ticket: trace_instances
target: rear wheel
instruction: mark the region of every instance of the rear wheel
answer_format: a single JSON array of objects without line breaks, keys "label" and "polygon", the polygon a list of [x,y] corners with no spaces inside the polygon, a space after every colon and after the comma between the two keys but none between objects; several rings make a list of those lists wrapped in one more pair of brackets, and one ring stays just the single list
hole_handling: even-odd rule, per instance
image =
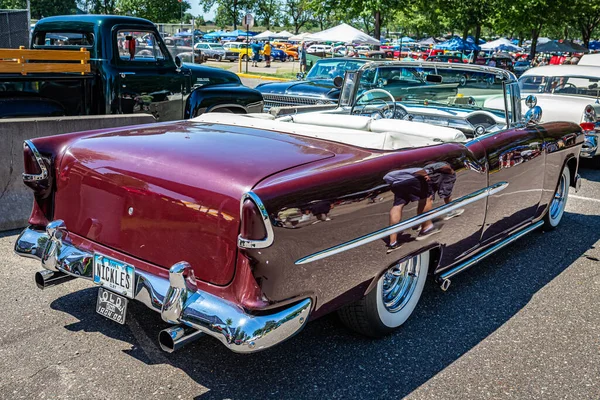
[{"label": "rear wheel", "polygon": [[544,230],[551,230],[556,228],[562,219],[568,198],[570,183],[570,169],[566,164],[561,173],[557,187],[549,206],[546,214],[544,217]]},{"label": "rear wheel", "polygon": [[248,59],[248,55],[243,55],[242,58],[243,61],[247,61]]},{"label": "rear wheel", "polygon": [[288,56],[287,60],[290,62],[293,62],[294,61],[294,57],[292,56]]},{"label": "rear wheel", "polygon": [[221,57],[220,55],[215,55],[215,61],[220,62],[222,58]]},{"label": "rear wheel", "polygon": [[405,323],[415,309],[421,295],[427,276],[429,261],[429,252],[425,252],[396,263],[386,271],[377,283],[377,287],[361,299],[339,310],[338,314],[345,325],[356,332],[372,337],[381,337],[391,333]]}]

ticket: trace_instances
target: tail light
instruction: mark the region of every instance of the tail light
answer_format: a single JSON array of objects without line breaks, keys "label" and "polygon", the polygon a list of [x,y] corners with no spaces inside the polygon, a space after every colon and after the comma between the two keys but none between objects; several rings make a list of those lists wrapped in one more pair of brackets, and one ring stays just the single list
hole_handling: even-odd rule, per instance
[{"label": "tail light", "polygon": [[261,200],[253,192],[248,192],[243,196],[241,207],[241,221],[240,234],[238,238],[238,246],[241,248],[264,248],[271,245],[273,241],[273,235],[272,226],[270,222],[268,214]]},{"label": "tail light", "polygon": [[40,153],[30,140],[26,140],[24,143],[24,169],[23,178],[24,182],[37,182],[47,180],[48,176],[48,170]]},{"label": "tail light", "polygon": [[29,222],[33,225],[40,225],[45,226],[51,218],[53,213],[53,203],[52,188],[53,184],[52,173],[52,162],[50,158],[42,155],[31,141],[27,140],[24,143],[24,169],[23,178],[24,184],[33,190],[35,199],[32,214]]},{"label": "tail light", "polygon": [[593,131],[595,128],[595,123],[591,122],[581,122],[580,125],[584,132],[591,131]]}]

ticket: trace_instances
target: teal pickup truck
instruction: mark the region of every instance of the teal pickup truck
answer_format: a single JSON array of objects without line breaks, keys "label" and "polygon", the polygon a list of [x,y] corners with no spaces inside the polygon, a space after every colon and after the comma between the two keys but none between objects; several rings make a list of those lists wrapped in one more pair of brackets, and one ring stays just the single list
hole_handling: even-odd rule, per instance
[{"label": "teal pickup truck", "polygon": [[263,96],[256,90],[243,86],[238,76],[230,71],[194,64],[182,63],[178,56],[173,57],[153,23],[147,20],[124,16],[100,15],[74,15],[45,18],[37,22],[32,34],[31,49],[89,51],[89,73],[58,72],[20,73],[3,71],[0,62],[0,118],[143,113],[150,113],[159,121],[177,120],[191,118],[207,112],[216,111],[242,114],[263,111]]}]

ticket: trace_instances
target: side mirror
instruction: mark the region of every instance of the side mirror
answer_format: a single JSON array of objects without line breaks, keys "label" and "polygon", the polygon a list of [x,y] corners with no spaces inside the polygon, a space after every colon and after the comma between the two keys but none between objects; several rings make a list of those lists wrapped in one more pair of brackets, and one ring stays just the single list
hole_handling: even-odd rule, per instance
[{"label": "side mirror", "polygon": [[334,86],[337,88],[341,88],[343,84],[343,78],[340,76],[336,76],[333,81]]},{"label": "side mirror", "polygon": [[535,125],[539,123],[542,117],[542,111],[541,107],[537,106],[533,106],[535,107],[530,108],[525,115],[525,122],[527,126],[530,126]]},{"label": "side mirror", "polygon": [[181,68],[183,64],[181,58],[179,56],[175,56],[175,64],[178,69],[180,69]]},{"label": "side mirror", "polygon": [[526,106],[530,109],[536,106],[537,104],[537,97],[533,95],[528,95],[525,100],[525,102]]}]

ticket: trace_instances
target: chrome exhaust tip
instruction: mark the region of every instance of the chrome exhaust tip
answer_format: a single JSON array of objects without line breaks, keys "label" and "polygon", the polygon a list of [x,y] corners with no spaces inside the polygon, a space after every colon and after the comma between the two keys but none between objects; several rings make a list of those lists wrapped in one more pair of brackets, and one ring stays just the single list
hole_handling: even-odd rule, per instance
[{"label": "chrome exhaust tip", "polygon": [[158,341],[162,350],[168,353],[172,353],[185,345],[194,341],[205,334],[201,331],[180,326],[175,326],[162,330],[159,334]]},{"label": "chrome exhaust tip", "polygon": [[61,284],[69,281],[75,279],[75,277],[61,272],[46,270],[36,272],[35,277],[35,282],[38,288],[43,290],[47,288]]}]

